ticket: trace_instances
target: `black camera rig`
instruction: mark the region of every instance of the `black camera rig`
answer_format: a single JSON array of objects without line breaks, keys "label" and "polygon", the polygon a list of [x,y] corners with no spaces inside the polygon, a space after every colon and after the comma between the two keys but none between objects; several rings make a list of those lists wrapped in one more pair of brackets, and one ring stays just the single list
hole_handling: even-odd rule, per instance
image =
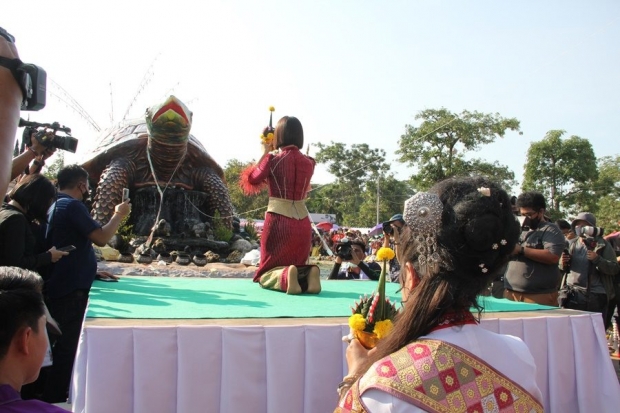
[{"label": "black camera rig", "polygon": [[580,227],[576,227],[575,230],[576,235],[582,238],[585,246],[588,250],[593,251],[598,244],[596,237],[602,237],[604,233],[604,228],[592,226],[584,226]]},{"label": "black camera rig", "polygon": [[[26,147],[31,145],[31,136],[33,135],[43,145],[49,148],[55,148],[75,153],[77,149],[78,139],[71,136],[71,129],[57,122],[49,123],[41,123],[25,120],[20,118],[19,127],[25,127],[22,137],[22,141],[20,153],[24,151]],[[58,131],[64,133],[64,135],[58,135]]]},{"label": "black camera rig", "polygon": [[346,237],[340,240],[340,242],[336,243],[334,248],[336,256],[346,261],[354,259],[353,258],[352,242]]}]

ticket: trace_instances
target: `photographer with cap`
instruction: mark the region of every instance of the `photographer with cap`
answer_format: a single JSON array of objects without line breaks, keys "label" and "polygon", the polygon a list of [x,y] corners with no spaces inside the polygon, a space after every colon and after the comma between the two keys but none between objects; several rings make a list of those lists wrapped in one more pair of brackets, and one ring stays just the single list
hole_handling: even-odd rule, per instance
[{"label": "photographer with cap", "polygon": [[605,320],[608,301],[613,299],[615,295],[613,283],[616,275],[620,270],[613,248],[603,237],[603,229],[596,227],[596,217],[590,212],[581,212],[571,224],[572,230],[579,236],[569,241],[568,249],[561,255],[560,267],[565,273],[565,284],[574,291],[573,298],[568,298],[562,307],[595,312],[600,312]]},{"label": "photographer with cap", "polygon": [[[337,280],[368,279],[378,281],[381,269],[379,264],[375,262],[366,263],[363,261],[366,256],[366,246],[363,240],[359,239],[353,239],[343,238],[340,242],[336,244],[334,248],[336,256],[334,264],[328,279],[333,280]],[[343,262],[348,264],[345,268],[341,268]]]}]

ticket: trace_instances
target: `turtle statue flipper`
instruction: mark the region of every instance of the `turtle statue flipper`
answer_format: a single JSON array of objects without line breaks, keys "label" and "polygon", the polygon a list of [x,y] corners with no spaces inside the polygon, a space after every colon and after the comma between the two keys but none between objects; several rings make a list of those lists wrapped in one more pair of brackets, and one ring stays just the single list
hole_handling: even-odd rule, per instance
[{"label": "turtle statue flipper", "polygon": [[132,161],[123,158],[112,161],[102,173],[97,188],[93,204],[92,217],[103,225],[109,221],[114,213],[115,206],[122,202],[122,193],[123,188],[129,188],[130,184],[130,177],[134,175],[135,166]]},{"label": "turtle statue flipper", "polygon": [[196,171],[194,177],[195,186],[200,190],[211,193],[200,209],[210,217],[214,217],[215,212],[218,211],[221,219],[225,226],[230,229],[232,228],[232,219],[234,215],[228,189],[223,181],[214,171],[209,168],[201,168]]}]

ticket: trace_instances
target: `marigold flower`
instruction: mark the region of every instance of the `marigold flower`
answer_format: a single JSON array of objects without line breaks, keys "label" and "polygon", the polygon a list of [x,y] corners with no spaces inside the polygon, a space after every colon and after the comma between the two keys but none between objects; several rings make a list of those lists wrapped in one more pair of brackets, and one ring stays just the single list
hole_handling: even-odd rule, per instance
[{"label": "marigold flower", "polygon": [[274,136],[275,135],[271,132],[266,135],[266,136],[262,134],[260,135],[261,139],[264,143],[269,143],[273,141]]},{"label": "marigold flower", "polygon": [[382,247],[377,251],[376,256],[376,260],[379,261],[388,261],[394,258],[395,257],[395,253],[391,248],[387,247]]},{"label": "marigold flower", "polygon": [[391,331],[393,327],[392,321],[388,319],[381,321],[377,321],[375,324],[374,331],[373,331],[376,335],[378,339],[380,339],[386,337]]},{"label": "marigold flower", "polygon": [[351,316],[348,323],[350,328],[354,330],[361,331],[365,330],[366,324],[366,320],[361,314],[357,313]]}]

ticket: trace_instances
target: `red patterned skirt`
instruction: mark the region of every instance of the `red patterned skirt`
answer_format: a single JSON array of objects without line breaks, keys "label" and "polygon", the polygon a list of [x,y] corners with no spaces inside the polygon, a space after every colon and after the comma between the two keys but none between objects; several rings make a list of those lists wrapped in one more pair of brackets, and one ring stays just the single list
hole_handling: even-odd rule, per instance
[{"label": "red patterned skirt", "polygon": [[258,282],[262,274],[276,267],[288,266],[293,265],[298,266],[302,266],[306,264],[310,253],[312,240],[311,233],[311,224],[308,217],[301,220],[290,218],[275,213],[267,212],[260,243],[260,264],[254,277],[254,282]]}]

